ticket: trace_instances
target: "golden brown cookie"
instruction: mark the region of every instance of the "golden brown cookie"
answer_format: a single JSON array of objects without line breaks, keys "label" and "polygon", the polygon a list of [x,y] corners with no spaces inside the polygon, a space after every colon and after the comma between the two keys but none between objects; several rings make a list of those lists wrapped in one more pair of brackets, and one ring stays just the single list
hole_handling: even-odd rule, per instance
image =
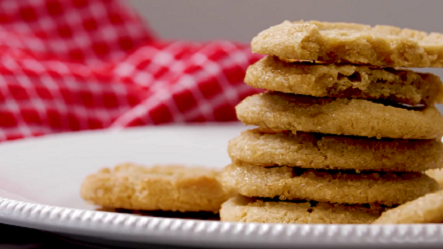
[{"label": "golden brown cookie", "polygon": [[443,102],[443,88],[442,83],[438,76],[432,74],[418,73],[408,70],[397,70],[389,68],[383,68],[364,66],[330,64],[324,65],[318,65],[310,63],[286,63],[273,56],[269,56],[262,59],[249,67],[246,73],[245,82],[254,87],[288,93],[293,93],[321,97],[337,97],[371,99],[384,99],[413,105],[420,104],[425,104],[430,105]]},{"label": "golden brown cookie", "polygon": [[132,164],[121,164],[112,169],[105,168],[94,174],[87,176],[81,187],[81,195],[83,199],[96,205],[114,208],[119,208],[135,210],[155,210],[188,212],[208,211],[218,213],[222,203],[228,199],[230,195],[226,193],[218,179],[219,175],[217,171],[201,167],[190,167],[169,165],[161,166],[145,167]]},{"label": "golden brown cookie", "polygon": [[222,204],[220,212],[221,221],[236,222],[278,223],[336,224],[369,224],[376,220],[380,215],[384,208],[374,206],[348,205],[326,203],[294,202],[264,200],[253,198],[249,198],[241,196],[237,196]]},{"label": "golden brown cookie", "polygon": [[418,173],[396,173],[390,172],[384,173],[376,172],[360,174],[352,171],[339,171],[306,169],[289,167],[284,166],[278,167],[260,167],[253,165],[233,163],[224,168],[222,175],[222,181],[227,189],[233,189],[243,196],[271,198],[278,197],[282,200],[310,200],[324,202],[353,204],[376,203],[390,206],[404,203],[440,189],[440,187],[436,181],[424,174]]},{"label": "golden brown cookie", "polygon": [[443,223],[443,191],[439,191],[434,193],[428,194],[415,200],[408,202],[393,209],[387,211],[382,214],[380,218],[378,218],[373,224],[401,224],[424,223]]},{"label": "golden brown cookie", "polygon": [[363,171],[421,172],[428,169],[443,167],[443,145],[441,141],[433,140],[378,139],[327,135],[315,133],[297,132],[296,134],[286,131],[275,132],[264,129],[245,130],[237,137],[229,141],[228,148],[228,153],[233,161],[239,161],[254,165],[267,166],[274,166],[281,165],[295,167],[322,169],[353,169]]},{"label": "golden brown cookie", "polygon": [[248,97],[235,107],[238,119],[247,125],[254,125],[272,129],[300,131],[344,135],[360,136],[381,138],[428,139],[441,138],[443,131],[443,117],[434,106],[430,106],[425,109],[412,110],[399,107],[395,107],[360,99],[330,98],[319,98],[302,95],[287,94],[276,92],[267,92]]},{"label": "golden brown cookie", "polygon": [[429,176],[437,181],[443,189],[443,169],[439,168],[441,169],[431,169],[426,171],[425,173]]},{"label": "golden brown cookie", "polygon": [[402,29],[395,27],[382,25],[373,27],[366,25],[350,23],[331,23],[314,21],[306,22],[301,21],[295,22],[286,21],[278,25],[273,26],[259,33],[251,42],[252,52],[277,56],[282,59],[291,60],[316,60],[331,63],[343,63],[366,64],[389,67],[443,67],[443,34],[437,33],[429,33],[408,29]]}]

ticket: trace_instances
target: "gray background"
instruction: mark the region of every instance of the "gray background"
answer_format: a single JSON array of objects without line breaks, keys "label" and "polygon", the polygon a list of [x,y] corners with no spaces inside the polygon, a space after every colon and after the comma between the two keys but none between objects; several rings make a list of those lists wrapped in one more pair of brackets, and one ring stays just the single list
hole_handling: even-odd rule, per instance
[{"label": "gray background", "polygon": [[[380,24],[392,25],[404,28],[408,28],[431,32],[443,32],[443,0],[373,0],[369,1],[357,0],[268,0],[221,0],[217,1],[209,0],[127,0],[149,24],[152,29],[163,39],[181,39],[197,41],[203,41],[217,39],[227,39],[247,43],[260,31],[273,25],[280,23],[284,20],[313,20],[337,22],[353,22],[373,25]],[[418,71],[432,72],[443,78],[443,69],[431,69],[425,68]],[[443,105],[439,105],[439,109],[443,112]]]}]

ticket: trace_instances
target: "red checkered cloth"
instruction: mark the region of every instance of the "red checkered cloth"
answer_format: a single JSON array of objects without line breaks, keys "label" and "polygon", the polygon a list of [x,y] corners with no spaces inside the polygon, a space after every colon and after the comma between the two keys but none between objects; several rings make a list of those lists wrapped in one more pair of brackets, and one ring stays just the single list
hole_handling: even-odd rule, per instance
[{"label": "red checkered cloth", "polygon": [[156,38],[151,31],[132,10],[121,2],[112,0],[1,0],[0,5],[0,141],[60,132],[108,128],[122,128],[132,126],[187,122],[228,121],[236,120],[234,107],[244,97],[257,91],[242,83],[246,68],[260,57],[251,53],[248,45],[225,41],[215,41],[203,43],[180,41],[163,41]]}]

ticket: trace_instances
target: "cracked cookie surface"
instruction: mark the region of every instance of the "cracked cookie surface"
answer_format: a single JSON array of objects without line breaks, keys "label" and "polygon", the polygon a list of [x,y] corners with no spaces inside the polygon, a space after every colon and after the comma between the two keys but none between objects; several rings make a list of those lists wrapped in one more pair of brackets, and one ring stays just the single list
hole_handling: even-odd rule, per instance
[{"label": "cracked cookie surface", "polygon": [[402,29],[392,26],[380,25],[373,27],[367,25],[348,23],[333,23],[313,21],[306,22],[302,21],[291,22],[285,21],[280,24],[269,28],[259,33],[251,42],[252,51],[260,54],[273,55],[285,60],[314,60],[332,63],[342,63],[365,64],[388,67],[443,67],[443,34],[437,33],[429,33],[408,29]]},{"label": "cracked cookie surface", "polygon": [[433,105],[423,109],[411,109],[396,107],[361,99],[331,98],[319,98],[302,95],[287,94],[276,92],[267,92],[247,97],[235,107],[238,119],[245,124],[281,130],[289,130],[341,135],[386,138],[419,139],[434,139],[441,138],[443,131],[443,118],[439,111]]},{"label": "cracked cookie surface", "polygon": [[245,81],[248,85],[258,88],[288,93],[293,93],[321,97],[336,97],[370,99],[381,99],[414,105],[421,104],[431,105],[435,103],[442,103],[443,99],[443,88],[442,83],[437,75],[426,73],[418,73],[408,70],[397,70],[390,68],[382,68],[366,66],[346,65],[337,65],[333,64],[321,65],[309,63],[286,63],[273,56],[269,56],[262,59],[249,67],[246,72]]}]

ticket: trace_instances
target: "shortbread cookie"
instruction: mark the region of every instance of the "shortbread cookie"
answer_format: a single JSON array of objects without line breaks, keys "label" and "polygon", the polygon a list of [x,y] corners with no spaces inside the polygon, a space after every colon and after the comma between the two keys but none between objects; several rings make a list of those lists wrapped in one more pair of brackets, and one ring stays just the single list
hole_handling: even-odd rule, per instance
[{"label": "shortbread cookie", "polygon": [[428,73],[418,73],[408,70],[397,70],[389,68],[381,68],[365,66],[345,65],[337,65],[333,64],[323,65],[318,65],[310,63],[286,63],[273,56],[269,56],[262,59],[249,67],[246,73],[245,82],[254,87],[288,93],[292,93],[322,97],[337,97],[371,99],[384,99],[413,105],[420,104],[430,105],[443,102],[443,88],[442,83],[438,76]]},{"label": "shortbread cookie", "polygon": [[428,194],[415,200],[408,202],[393,209],[387,211],[382,214],[380,218],[375,221],[374,224],[401,224],[424,223],[443,223],[443,191],[439,191],[435,193]]},{"label": "shortbread cookie", "polygon": [[425,109],[412,110],[399,107],[395,107],[360,99],[330,98],[319,98],[302,95],[287,94],[276,92],[267,92],[248,97],[235,107],[238,119],[247,125],[255,125],[268,128],[284,130],[314,132],[331,134],[360,136],[381,138],[426,139],[440,138],[443,133],[443,117],[434,106],[430,106]]},{"label": "shortbread cookie", "polygon": [[278,25],[273,26],[263,31],[253,38],[251,45],[252,52],[269,55],[274,55],[287,60],[316,60],[331,63],[343,63],[366,64],[389,67],[443,67],[443,34],[437,33],[429,33],[408,29],[402,29],[395,27],[382,25],[373,27],[366,25],[347,23],[331,23],[314,21],[306,22],[301,21],[297,22],[286,21]]},{"label": "shortbread cookie", "polygon": [[351,171],[342,171],[318,170],[288,167],[284,166],[278,167],[260,167],[253,165],[234,163],[224,168],[222,175],[222,181],[226,188],[236,190],[240,194],[249,197],[260,197],[271,198],[278,197],[282,200],[310,200],[322,202],[355,204],[374,203],[391,206],[397,204],[401,204],[440,189],[440,187],[436,181],[424,174],[418,173],[398,173],[388,172],[386,173],[376,172],[361,174]]},{"label": "shortbread cookie", "polygon": [[239,161],[254,165],[267,166],[273,166],[280,165],[305,168],[328,169],[353,169],[363,171],[386,171],[409,172],[421,172],[428,169],[443,167],[443,145],[441,141],[431,140],[376,139],[356,137],[337,136],[314,133],[297,132],[296,134],[286,131],[277,132],[264,129],[245,130],[237,137],[228,142],[228,153],[233,161]]},{"label": "shortbread cookie", "polygon": [[241,196],[237,196],[222,204],[220,215],[221,221],[238,222],[276,223],[295,223],[328,224],[368,224],[374,222],[385,209],[378,206],[346,205],[326,203],[295,202],[277,201],[249,198]]},{"label": "shortbread cookie", "polygon": [[85,179],[81,187],[81,195],[85,200],[97,205],[114,208],[121,208],[135,210],[153,210],[176,211],[186,212],[189,211],[195,212],[202,211],[218,212],[222,203],[229,198],[229,194],[226,193],[218,179],[220,172],[201,167],[169,166],[162,166],[146,167],[130,164],[117,165],[113,170],[105,168],[101,170],[97,173],[90,175]]}]

